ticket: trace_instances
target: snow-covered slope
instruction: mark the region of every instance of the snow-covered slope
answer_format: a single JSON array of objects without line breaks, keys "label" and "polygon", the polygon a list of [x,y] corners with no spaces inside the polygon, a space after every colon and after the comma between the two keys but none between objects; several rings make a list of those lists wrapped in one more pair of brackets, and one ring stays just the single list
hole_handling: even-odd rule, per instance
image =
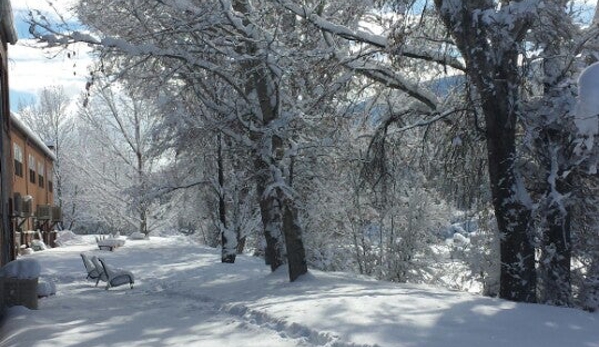
[{"label": "snow-covered slope", "polygon": [[[599,315],[575,310],[528,304],[520,304],[428,287],[380,282],[350,274],[312,271],[294,283],[288,283],[285,271],[271,273],[259,258],[240,256],[236,264],[221,264],[218,251],[193,244],[182,238],[154,238],[150,240],[129,241],[115,252],[99,251],[92,242],[44,251],[29,255],[42,263],[42,278],[56,282],[57,295],[39,300],[40,310],[32,311],[18,307],[10,309],[0,332],[0,347],[81,346],[406,346],[544,346],[599,346]],[[136,276],[136,284],[133,290],[126,286],[105,290],[86,280],[79,252],[102,256],[112,265],[132,271]]]}]

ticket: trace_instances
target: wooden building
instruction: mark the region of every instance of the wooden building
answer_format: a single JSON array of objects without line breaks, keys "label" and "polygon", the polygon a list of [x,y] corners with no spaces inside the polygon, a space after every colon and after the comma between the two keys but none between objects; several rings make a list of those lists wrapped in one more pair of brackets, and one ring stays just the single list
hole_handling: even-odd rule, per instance
[{"label": "wooden building", "polygon": [[11,4],[9,0],[0,0],[0,230],[0,265],[4,265],[16,256],[14,246],[14,233],[11,227],[11,221],[9,205],[12,193],[12,177],[13,171],[11,161],[10,163],[12,148],[9,134],[10,128],[10,118],[8,72],[8,44],[15,44],[18,40],[15,28]]},{"label": "wooden building", "polygon": [[55,224],[59,223],[62,218],[60,209],[54,205],[53,172],[54,153],[23,123],[14,114],[10,115],[10,129],[12,174],[12,193],[9,198],[11,215],[12,228],[15,232],[15,247],[22,245],[30,246],[32,239],[42,237],[46,244],[52,246],[54,238],[53,231]]}]

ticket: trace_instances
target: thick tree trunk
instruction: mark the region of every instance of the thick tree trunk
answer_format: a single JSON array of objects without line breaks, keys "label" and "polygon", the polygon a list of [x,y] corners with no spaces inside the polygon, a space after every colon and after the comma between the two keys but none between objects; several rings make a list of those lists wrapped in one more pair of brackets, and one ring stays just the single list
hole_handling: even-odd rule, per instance
[{"label": "thick tree trunk", "polygon": [[300,276],[308,272],[306,260],[305,251],[302,239],[302,230],[298,220],[297,211],[294,206],[285,206],[283,220],[283,229],[285,237],[286,248],[288,256],[289,268],[289,277],[291,282],[295,281]]},{"label": "thick tree trunk", "polygon": [[[273,95],[268,85],[269,77],[268,69],[264,66],[264,63],[256,59],[247,61],[243,66],[246,79],[244,85],[246,96],[255,94],[258,98],[257,105],[247,105],[253,110],[257,129],[250,132],[250,137],[257,147],[252,151],[253,158],[257,193],[266,244],[265,249],[265,262],[274,271],[284,263],[284,252],[282,230],[282,211],[279,203],[272,191],[265,194],[269,185],[273,183],[273,176],[271,170],[273,150],[273,136],[266,134],[267,127],[277,116],[276,106],[271,103]],[[233,9],[239,13],[248,16],[252,13],[252,5],[246,0],[233,0],[232,5]],[[249,40],[236,48],[238,52],[253,56],[258,52],[257,42]],[[243,26],[251,26],[250,21],[244,18]],[[240,29],[240,35],[247,36],[245,29]]]},{"label": "thick tree trunk", "polygon": [[268,85],[269,75],[268,68],[258,64],[253,69],[252,82],[257,95],[263,124],[262,131],[257,131],[252,134],[252,139],[257,145],[254,155],[254,163],[257,179],[257,190],[266,243],[265,256],[266,263],[271,266],[272,272],[285,263],[284,237],[282,229],[283,212],[281,202],[278,198],[276,190],[272,189],[267,192],[267,188],[276,182],[276,176],[273,170],[277,170],[275,154],[281,148],[281,141],[276,136],[269,134],[268,127],[278,117],[277,105],[273,105],[273,91]]},{"label": "thick tree trunk", "polygon": [[509,38],[505,37],[505,28],[501,25],[482,20],[477,14],[494,8],[493,2],[466,1],[448,4],[445,0],[435,0],[435,4],[447,29],[451,33],[466,63],[467,73],[475,86],[480,97],[481,107],[485,119],[490,180],[493,204],[500,235],[501,270],[500,275],[500,297],[513,301],[532,302],[536,301],[536,283],[535,250],[530,233],[531,212],[526,202],[527,194],[517,174],[516,161],[517,155],[515,141],[521,81],[518,59],[521,42],[528,25],[527,21],[514,18]]},{"label": "thick tree trunk", "polygon": [[[515,162],[516,153],[515,146],[515,116],[501,109],[501,105],[496,105],[494,100],[488,100],[484,108],[487,125],[487,144],[490,179],[493,203],[500,236],[500,255],[501,259],[500,280],[500,297],[505,299],[522,302],[536,302],[536,295],[535,250],[530,233],[531,211],[525,204],[526,192],[516,173]],[[500,98],[496,100],[506,100]]]},{"label": "thick tree trunk", "polygon": [[517,49],[503,52],[501,65],[489,65],[486,55],[469,55],[469,65],[476,67],[471,76],[474,83],[479,90],[486,126],[489,179],[491,184],[492,200],[499,231],[501,267],[500,272],[500,298],[521,302],[536,302],[536,288],[537,282],[535,256],[535,247],[533,242],[530,199],[521,177],[519,177],[517,166],[516,135],[518,118],[519,88],[519,72],[517,62]]},{"label": "thick tree trunk", "polygon": [[[305,256],[301,236],[301,230],[292,212],[289,222],[284,222],[284,217],[288,212],[283,206],[282,193],[279,188],[267,190],[267,187],[278,185],[284,171],[282,157],[284,150],[284,140],[271,128],[280,115],[280,83],[284,83],[272,69],[271,63],[265,57],[261,57],[255,53],[263,50],[268,51],[269,42],[256,42],[257,31],[263,30],[244,18],[243,23],[245,27],[236,26],[240,33],[248,39],[237,49],[255,58],[248,61],[245,71],[246,75],[245,91],[251,103],[250,107],[254,113],[257,129],[251,132],[250,137],[256,145],[254,156],[254,165],[257,183],[257,191],[266,241],[265,260],[274,271],[285,262],[285,256],[289,256],[293,260],[289,264],[293,269],[294,277],[297,272],[302,272],[302,261],[305,267]],[[248,0],[234,0],[231,5],[235,11],[248,17],[254,13],[254,9]],[[285,242],[291,242],[287,249],[299,253],[295,254],[285,253]]]},{"label": "thick tree trunk", "polygon": [[278,200],[271,196],[264,196],[267,180],[263,177],[258,178],[257,190],[265,239],[266,240],[265,251],[265,263],[270,266],[272,271],[274,271],[279,267],[284,264],[284,260],[285,254],[283,244],[283,236],[281,231],[282,219],[281,207]]}]

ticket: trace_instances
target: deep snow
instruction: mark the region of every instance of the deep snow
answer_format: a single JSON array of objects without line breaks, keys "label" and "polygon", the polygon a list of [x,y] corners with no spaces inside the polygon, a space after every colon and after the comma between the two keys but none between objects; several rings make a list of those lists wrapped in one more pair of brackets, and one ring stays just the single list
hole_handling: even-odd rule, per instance
[{"label": "deep snow", "polygon": [[[529,304],[520,304],[458,292],[423,286],[398,284],[376,281],[353,274],[312,271],[294,283],[288,283],[285,271],[270,272],[261,259],[241,255],[235,264],[221,264],[219,251],[198,245],[184,238],[153,238],[149,240],[128,240],[124,246],[112,252],[98,250],[92,237],[78,242],[69,242],[69,246],[42,251],[26,256],[40,261],[42,268],[42,280],[56,283],[56,295],[40,299],[38,311],[18,307],[10,308],[0,330],[0,347],[101,346],[307,346],[511,346],[578,346],[599,347],[599,315],[576,310]],[[124,286],[106,290],[85,279],[86,275],[79,252],[104,257],[109,264],[135,272],[136,282],[134,289]]]}]

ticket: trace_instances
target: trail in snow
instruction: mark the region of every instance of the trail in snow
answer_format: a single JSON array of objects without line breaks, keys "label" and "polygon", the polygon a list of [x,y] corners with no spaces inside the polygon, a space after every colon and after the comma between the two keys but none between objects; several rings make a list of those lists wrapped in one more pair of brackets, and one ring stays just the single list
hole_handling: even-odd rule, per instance
[{"label": "trail in snow", "polygon": [[[312,270],[292,284],[284,271],[271,272],[261,259],[240,255],[235,264],[221,264],[219,251],[196,245],[185,239],[155,239],[129,242],[114,252],[98,251],[93,241],[35,253],[30,256],[42,263],[42,278],[56,282],[57,292],[55,296],[40,300],[40,310],[32,311],[13,307],[0,330],[0,347],[198,346],[356,347],[393,346],[446,347],[450,346],[525,347],[599,346],[599,315],[580,311],[539,305],[521,304],[426,286],[389,283],[346,273],[325,273]],[[86,280],[79,252],[103,256],[110,265],[132,271],[136,277],[135,287],[131,290],[126,286],[105,290]]]},{"label": "trail in snow", "polygon": [[[79,256],[80,251],[115,259],[109,262],[115,264],[127,251],[120,249],[117,253],[101,252],[85,247],[46,253],[51,259],[40,259],[44,265],[44,280],[53,282],[59,287],[57,295],[40,300],[40,310],[32,311],[21,308],[13,308],[13,313],[3,328],[4,335],[0,345],[4,347],[130,346],[218,346],[305,347],[320,346],[353,347],[358,345],[339,342],[337,337],[319,333],[297,324],[286,325],[277,320],[238,304],[230,305],[218,301],[198,291],[191,290],[181,284],[186,280],[185,271],[172,271],[188,266],[188,262],[176,260],[172,263],[161,263],[162,254],[156,253],[133,256],[128,269],[134,270],[139,279],[132,290],[126,286],[105,290],[101,283],[97,288],[93,282],[84,279],[85,275]],[[147,256],[159,258],[151,261]]]}]

